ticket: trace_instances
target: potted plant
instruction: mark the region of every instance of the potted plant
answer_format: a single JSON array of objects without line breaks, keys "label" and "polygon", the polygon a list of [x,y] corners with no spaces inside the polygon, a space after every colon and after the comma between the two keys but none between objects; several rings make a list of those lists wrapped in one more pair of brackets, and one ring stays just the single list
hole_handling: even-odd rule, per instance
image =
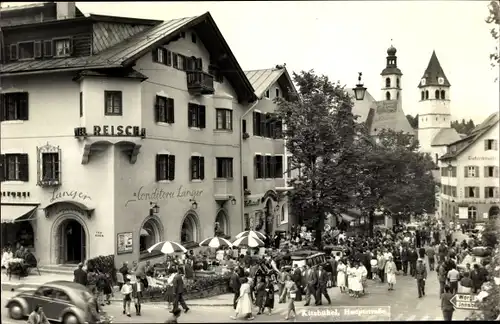
[{"label": "potted plant", "polygon": [[244,195],[246,196],[251,195],[251,191],[248,189],[244,189]]},{"label": "potted plant", "polygon": [[249,138],[249,134],[246,132],[244,133],[243,133],[242,137],[244,140]]}]

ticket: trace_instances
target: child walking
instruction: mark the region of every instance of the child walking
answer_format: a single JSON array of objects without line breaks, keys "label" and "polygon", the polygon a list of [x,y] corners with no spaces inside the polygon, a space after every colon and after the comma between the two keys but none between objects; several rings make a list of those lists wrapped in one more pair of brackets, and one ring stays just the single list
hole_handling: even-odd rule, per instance
[{"label": "child walking", "polygon": [[129,317],[131,317],[130,311],[131,299],[132,291],[133,293],[133,288],[130,282],[130,278],[128,275],[127,277],[123,286],[122,285],[121,293],[123,296],[123,314],[125,314]]},{"label": "child walking", "polygon": [[132,296],[134,299],[134,305],[136,310],[136,314],[137,316],[141,316],[141,307],[142,293],[144,289],[144,285],[142,281],[143,280],[138,279],[133,283],[132,284]]}]

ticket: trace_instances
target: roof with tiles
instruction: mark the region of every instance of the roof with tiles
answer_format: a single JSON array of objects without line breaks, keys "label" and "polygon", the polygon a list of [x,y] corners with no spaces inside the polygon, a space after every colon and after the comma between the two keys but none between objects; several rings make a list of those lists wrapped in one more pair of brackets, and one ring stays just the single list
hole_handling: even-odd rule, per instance
[{"label": "roof with tiles", "polygon": [[453,128],[447,128],[445,129],[441,129],[434,137],[431,143],[431,146],[444,146],[457,141],[461,139],[461,138],[457,131]]},{"label": "roof with tiles", "polygon": [[[419,83],[418,87],[420,88],[426,86],[442,86],[449,87],[451,86],[442,68],[434,50],[433,52],[428,65],[421,79],[425,79],[425,84]],[[442,83],[439,83],[439,78],[443,78]]]},{"label": "roof with tiles", "polygon": [[286,65],[278,65],[274,68],[270,69],[253,70],[245,71],[245,74],[255,90],[255,93],[258,98],[262,98],[267,90],[274,84],[278,82],[280,86],[284,90],[289,89],[293,92],[297,92],[296,91],[295,87],[285,66]]},{"label": "roof with tiles", "polygon": [[456,149],[445,154],[439,159],[446,160],[455,158],[459,155],[467,150],[471,146],[475,143],[485,134],[496,125],[500,124],[499,123],[499,112],[496,112],[487,117],[482,123],[475,127],[469,135],[452,143],[448,144],[448,147],[455,147]]}]

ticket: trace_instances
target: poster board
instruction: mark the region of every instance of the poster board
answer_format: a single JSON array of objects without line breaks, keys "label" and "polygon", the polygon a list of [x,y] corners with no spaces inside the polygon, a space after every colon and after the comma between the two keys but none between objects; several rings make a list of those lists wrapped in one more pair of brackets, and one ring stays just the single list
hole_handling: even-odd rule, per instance
[{"label": "poster board", "polygon": [[468,208],[466,207],[459,207],[459,211],[458,215],[459,219],[468,219]]},{"label": "poster board", "polygon": [[133,253],[133,233],[131,232],[125,232],[121,233],[117,233],[117,254],[122,254]]}]

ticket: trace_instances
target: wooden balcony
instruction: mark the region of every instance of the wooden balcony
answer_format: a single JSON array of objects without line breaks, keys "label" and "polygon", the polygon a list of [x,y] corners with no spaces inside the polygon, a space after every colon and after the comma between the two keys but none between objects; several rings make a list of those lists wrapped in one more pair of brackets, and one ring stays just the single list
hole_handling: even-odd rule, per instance
[{"label": "wooden balcony", "polygon": [[202,71],[186,71],[187,77],[187,84],[188,90],[191,94],[196,95],[207,95],[214,94],[214,80],[213,76],[209,74]]}]

